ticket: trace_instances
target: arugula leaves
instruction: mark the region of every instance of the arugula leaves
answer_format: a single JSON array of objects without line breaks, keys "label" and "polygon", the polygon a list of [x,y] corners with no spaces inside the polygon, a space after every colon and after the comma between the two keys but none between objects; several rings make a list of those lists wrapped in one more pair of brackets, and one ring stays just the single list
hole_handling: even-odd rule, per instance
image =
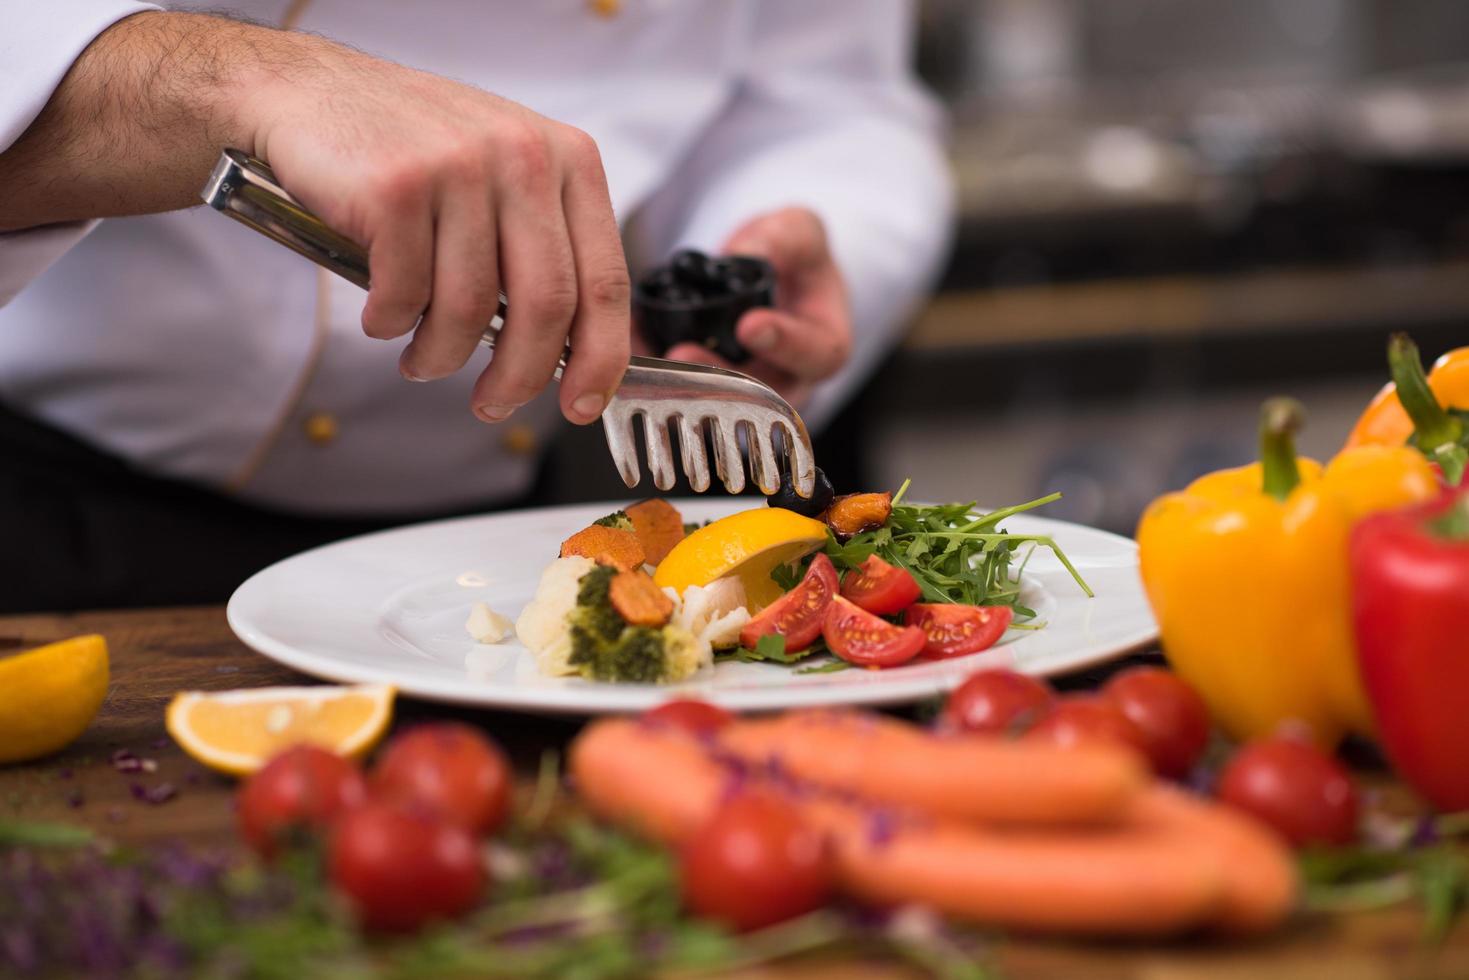
[{"label": "arugula leaves", "polygon": [[[905,481],[894,497],[892,513],[885,526],[857,534],[844,543],[830,536],[824,550],[839,572],[858,568],[874,553],[888,563],[906,569],[919,584],[924,602],[1011,606],[1020,620],[1033,619],[1036,613],[1020,601],[1021,572],[1036,547],[1052,551],[1089,598],[1094,593],[1050,535],[1009,534],[1000,525],[1005,519],[1061,499],[1059,493],[988,512],[977,512],[975,502],[934,505],[917,505],[900,503],[912,481]],[[771,575],[786,590],[799,581],[804,569],[781,567]]]}]

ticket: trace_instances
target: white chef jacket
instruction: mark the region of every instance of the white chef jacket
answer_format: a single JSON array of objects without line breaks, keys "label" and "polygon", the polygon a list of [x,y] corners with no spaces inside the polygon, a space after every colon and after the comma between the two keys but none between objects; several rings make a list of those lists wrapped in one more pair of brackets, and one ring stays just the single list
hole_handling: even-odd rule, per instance
[{"label": "white chef jacket", "polygon": [[[844,374],[823,386],[805,416],[815,428],[876,363],[935,270],[945,247],[951,198],[935,110],[907,69],[912,10],[906,0],[535,0],[312,0],[294,26],[340,39],[374,54],[475,84],[591,134],[599,144],[615,209],[629,231],[629,255],[647,265],[683,245],[712,250],[750,216],[786,205],[810,206],[822,216],[851,292],[858,351]],[[304,513],[389,514],[464,507],[525,492],[535,473],[532,446],[560,423],[553,391],[522,409],[509,424],[488,428],[468,412],[469,391],[485,355],[451,378],[428,384],[405,383],[395,369],[401,343],[370,340],[359,329],[364,293],[242,226],[204,208],[0,235],[0,401],[129,459],[148,472],[200,482],[253,502]],[[151,6],[129,0],[54,0],[0,3],[0,151],[9,146],[35,117],[78,54],[108,25]],[[261,22],[280,23],[291,0],[233,0],[232,9]]]}]

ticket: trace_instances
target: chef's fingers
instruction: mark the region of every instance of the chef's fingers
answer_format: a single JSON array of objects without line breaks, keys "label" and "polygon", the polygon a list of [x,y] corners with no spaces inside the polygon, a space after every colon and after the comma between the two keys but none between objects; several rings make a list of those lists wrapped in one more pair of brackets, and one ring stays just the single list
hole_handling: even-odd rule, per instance
[{"label": "chef's fingers", "polygon": [[744,313],[736,327],[736,337],[755,357],[805,381],[821,381],[836,373],[847,361],[851,352],[851,332],[837,322],[819,318],[796,316],[778,309],[758,308]]},{"label": "chef's fingers", "polygon": [[431,380],[445,377],[462,367],[469,359],[499,306],[499,277],[493,204],[485,180],[468,178],[444,190],[438,203],[434,261],[434,280],[431,301],[411,341],[400,356],[400,371],[411,380]]},{"label": "chef's fingers", "polygon": [[631,282],[600,156],[592,138],[576,131],[566,150],[567,182],[563,191],[563,201],[577,269],[578,301],[570,337],[573,352],[561,382],[560,403],[563,414],[573,423],[586,424],[597,419],[619,383],[628,363],[631,334]]},{"label": "chef's fingers", "polygon": [[831,261],[828,242],[823,223],[815,213],[806,208],[788,207],[753,218],[735,231],[725,243],[724,250],[727,254],[743,254],[763,257],[772,264],[780,276],[789,277],[820,269]]},{"label": "chef's fingers", "polygon": [[577,305],[578,293],[574,258],[560,195],[560,181],[552,171],[549,156],[531,151],[511,163],[497,194],[501,278],[508,298],[507,320],[497,340],[491,365],[478,377],[471,397],[476,416],[487,422],[501,421],[538,394],[551,381],[563,352]]},{"label": "chef's fingers", "polygon": [[753,359],[737,365],[702,346],[691,343],[681,343],[670,349],[662,356],[675,360],[718,367],[743,373],[767,384],[798,409],[810,394],[811,385],[769,362],[758,359]]},{"label": "chef's fingers", "polygon": [[371,337],[384,340],[403,336],[412,330],[430,301],[433,280],[434,234],[431,192],[426,185],[405,182],[398,191],[380,193],[379,200],[384,213],[374,225],[369,250],[370,289],[361,319],[364,332]]}]

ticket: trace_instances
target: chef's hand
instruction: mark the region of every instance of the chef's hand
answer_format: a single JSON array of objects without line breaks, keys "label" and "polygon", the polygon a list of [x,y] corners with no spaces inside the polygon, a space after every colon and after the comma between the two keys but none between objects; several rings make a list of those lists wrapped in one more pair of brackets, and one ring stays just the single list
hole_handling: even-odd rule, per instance
[{"label": "chef's hand", "polygon": [[731,368],[764,380],[798,408],[807,400],[813,387],[843,368],[853,349],[851,318],[844,281],[830,253],[824,226],[819,217],[807,208],[790,207],[756,217],[737,230],[724,245],[725,254],[755,255],[769,260],[777,275],[777,307],[749,310],[736,327],[736,337],[753,355],[751,360],[735,366],[703,347],[692,343],[677,344],[665,355],[674,359]]},{"label": "chef's hand", "polygon": [[247,106],[257,125],[253,147],[271,164],[283,184],[326,223],[368,248],[372,284],[361,321],[367,335],[386,340],[413,334],[400,359],[400,372],[414,381],[442,378],[466,364],[497,307],[500,289],[509,297],[508,316],[489,365],[473,387],[473,410],[482,421],[501,421],[550,383],[568,337],[573,349],[558,392],[563,413],[575,423],[597,419],[627,365],[630,309],[628,272],[598,150],[589,135],[481,90],[331,45],[324,50],[325,71],[293,74],[286,85],[265,85]]},{"label": "chef's hand", "polygon": [[597,418],[627,365],[630,319],[628,274],[597,147],[588,135],[470,86],[380,60],[320,37],[183,12],[142,12],[114,24],[87,46],[27,132],[0,156],[0,232],[107,216],[151,213],[198,205],[198,194],[222,147],[235,146],[268,160],[286,188],[331,226],[368,249],[372,285],[362,319],[367,334],[384,340],[414,334],[399,363],[403,374],[420,379],[440,378],[465,365],[496,309],[498,289],[511,296],[509,314],[491,365],[474,385],[473,406],[482,420],[503,419],[547,386],[568,337],[575,349],[559,391],[562,411],[575,422]]}]

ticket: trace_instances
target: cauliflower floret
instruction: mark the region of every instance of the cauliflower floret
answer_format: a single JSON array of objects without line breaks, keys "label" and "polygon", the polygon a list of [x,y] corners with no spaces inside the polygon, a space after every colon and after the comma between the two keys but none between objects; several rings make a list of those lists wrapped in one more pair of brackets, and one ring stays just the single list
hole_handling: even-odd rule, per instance
[{"label": "cauliflower floret", "polygon": [[534,597],[521,614],[515,625],[518,636],[535,657],[540,672],[552,676],[562,676],[579,672],[568,662],[572,651],[568,619],[576,604],[580,579],[597,566],[592,560],[578,555],[555,559],[543,572]]},{"label": "cauliflower floret", "polygon": [[495,611],[483,601],[474,603],[466,624],[466,630],[478,644],[498,644],[513,630],[513,623],[506,617]]},{"label": "cauliflower floret", "polygon": [[701,656],[704,662],[712,662],[713,650],[730,648],[738,645],[740,629],[752,618],[745,605],[746,597],[742,583],[735,577],[716,580],[708,586],[688,586],[681,597],[671,587],[663,590],[676,602],[672,622],[690,632],[702,648]]},{"label": "cauliflower floret", "polygon": [[746,597],[742,583],[735,577],[718,580],[707,586],[688,586],[681,597],[672,589],[664,589],[676,603],[673,620],[717,649],[737,646],[739,630],[752,618],[745,605]]}]

